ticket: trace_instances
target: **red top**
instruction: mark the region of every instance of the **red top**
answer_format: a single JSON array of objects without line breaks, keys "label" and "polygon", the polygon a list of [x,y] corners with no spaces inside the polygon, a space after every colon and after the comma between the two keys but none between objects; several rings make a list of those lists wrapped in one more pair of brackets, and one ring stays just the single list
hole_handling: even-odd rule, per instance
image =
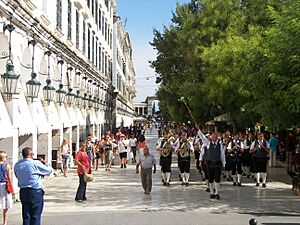
[{"label": "red top", "polygon": [[[90,160],[86,152],[80,151],[78,151],[76,155],[76,160],[80,162],[86,169],[86,172],[90,173]],[[78,164],[77,169],[78,174],[82,174],[84,173],[81,167],[81,165],[80,167]]]},{"label": "red top", "polygon": [[146,140],[139,143],[139,148],[145,148],[146,144],[147,144]]}]

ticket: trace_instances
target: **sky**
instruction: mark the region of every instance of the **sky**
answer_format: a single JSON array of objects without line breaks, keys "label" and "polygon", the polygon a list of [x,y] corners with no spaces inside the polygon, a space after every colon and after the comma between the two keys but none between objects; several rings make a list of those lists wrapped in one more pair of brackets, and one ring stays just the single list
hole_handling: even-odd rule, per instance
[{"label": "sky", "polygon": [[148,43],[153,41],[153,29],[155,28],[161,31],[164,25],[168,26],[171,22],[172,15],[172,11],[175,11],[177,2],[180,4],[190,1],[188,0],[117,0],[117,13],[121,18],[126,30],[129,34],[133,48],[133,54],[136,76],[136,83],[135,87],[137,91],[137,95],[134,101],[139,102],[145,101],[146,97],[155,95],[157,88],[154,68],[150,68],[149,60],[155,60],[156,56],[156,53],[152,46]]}]

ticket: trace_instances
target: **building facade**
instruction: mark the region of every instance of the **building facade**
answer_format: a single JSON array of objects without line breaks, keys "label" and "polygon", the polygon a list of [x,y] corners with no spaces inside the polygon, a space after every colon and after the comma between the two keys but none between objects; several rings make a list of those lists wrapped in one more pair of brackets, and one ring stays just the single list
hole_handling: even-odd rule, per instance
[{"label": "building facade", "polygon": [[[14,165],[21,157],[20,150],[26,146],[31,147],[36,155],[44,158],[55,167],[57,160],[57,152],[63,139],[67,139],[74,154],[79,148],[79,141],[85,139],[90,131],[98,139],[105,131],[115,128],[120,114],[124,117],[127,125],[132,122],[132,102],[135,95],[134,84],[135,75],[132,60],[127,54],[128,49],[123,56],[126,69],[121,71],[123,82],[120,87],[115,75],[121,73],[112,70],[121,69],[116,66],[115,49],[117,45],[125,48],[123,43],[118,43],[121,39],[116,38],[115,30],[121,22],[116,20],[116,0],[20,0],[16,1],[8,0],[0,0],[0,28],[0,52],[1,95],[0,100],[0,143],[1,149],[7,152],[11,164]],[[132,51],[128,35],[128,41],[131,55]],[[16,188],[15,177],[13,183]]]}]

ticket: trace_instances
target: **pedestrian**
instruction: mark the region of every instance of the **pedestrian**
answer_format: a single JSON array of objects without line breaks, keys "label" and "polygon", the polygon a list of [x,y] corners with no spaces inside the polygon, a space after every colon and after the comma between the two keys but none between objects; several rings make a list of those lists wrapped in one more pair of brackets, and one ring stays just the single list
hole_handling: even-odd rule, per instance
[{"label": "pedestrian", "polygon": [[292,169],[292,160],[294,156],[296,148],[297,141],[295,136],[292,131],[290,131],[286,140],[286,147],[285,145],[286,153],[286,157],[287,161],[288,171],[291,171]]},{"label": "pedestrian", "polygon": [[23,159],[17,162],[14,168],[15,174],[18,180],[18,185],[20,189],[20,198],[22,205],[22,209],[23,225],[41,225],[41,217],[43,209],[44,203],[44,192],[42,188],[42,182],[41,180],[43,176],[49,175],[52,173],[53,169],[50,164],[45,163],[44,159],[32,160],[34,155],[31,148],[27,147],[22,149],[22,155]]},{"label": "pedestrian", "polygon": [[60,147],[60,151],[62,159],[63,169],[64,176],[67,177],[68,165],[69,160],[71,151],[70,152],[70,147],[69,147],[67,139],[63,139],[63,141]]},{"label": "pedestrian", "polygon": [[141,166],[141,180],[144,191],[144,194],[150,194],[152,187],[152,167],[154,168],[153,171],[154,175],[156,172],[156,160],[154,156],[154,155],[149,153],[149,147],[147,146],[145,146],[143,153],[143,154],[139,159],[136,165],[136,172],[138,175],[139,171],[139,166]]},{"label": "pedestrian", "polygon": [[12,193],[8,193],[6,187],[7,184],[6,183],[8,179],[11,181],[11,168],[9,164],[7,164],[7,156],[6,152],[2,151],[0,151],[0,173],[1,171],[0,178],[0,206],[3,211],[3,225],[7,225],[8,219],[8,209],[13,207]]},{"label": "pedestrian", "polygon": [[93,144],[91,139],[89,137],[86,142],[86,152],[90,160],[91,166],[94,165],[95,153],[95,145]]},{"label": "pedestrian", "polygon": [[262,187],[264,188],[266,187],[267,171],[267,159],[270,148],[269,144],[264,138],[264,134],[259,134],[258,136],[258,140],[254,141],[251,145],[250,150],[253,154],[254,156],[254,167],[256,174],[256,186],[259,186],[260,178],[262,178]]},{"label": "pedestrian", "polygon": [[145,147],[147,144],[147,142],[145,137],[142,133],[139,137],[139,141],[138,139],[139,143],[138,145],[139,149],[140,155],[143,155],[143,151]]},{"label": "pedestrian", "polygon": [[126,142],[125,141],[125,136],[126,135],[122,134],[120,135],[120,139],[117,144],[118,145],[118,149],[121,162],[121,164],[120,168],[126,168],[127,155],[128,153],[127,151],[128,147]]},{"label": "pedestrian", "polygon": [[80,150],[77,152],[75,160],[76,160],[77,166],[77,171],[79,178],[79,184],[76,195],[75,199],[77,202],[81,202],[87,200],[86,195],[86,190],[87,182],[85,182],[84,178],[84,174],[86,173],[91,174],[91,165],[90,158],[87,153],[86,150],[86,142],[82,142],[80,146]]},{"label": "pedestrian", "polygon": [[130,151],[131,151],[133,155],[132,164],[135,164],[136,163],[136,159],[137,143],[137,139],[134,134],[132,134],[130,139],[129,140]]},{"label": "pedestrian", "polygon": [[271,133],[270,136],[271,137],[269,141],[270,147],[270,155],[269,166],[272,167],[276,167],[276,160],[277,152],[279,141],[279,139],[276,133]]},{"label": "pedestrian", "polygon": [[[225,160],[225,153],[223,147],[223,145],[217,139],[217,135],[214,133],[210,135],[210,139],[209,141],[203,133],[202,133],[200,129],[199,128],[198,134],[201,139],[203,143],[203,147],[207,147],[207,150],[205,151],[207,155],[205,156],[206,160],[205,165],[206,163],[207,168],[209,185],[210,193],[210,198],[213,199],[215,198],[219,200],[220,198],[219,191],[221,176],[221,172],[222,168],[225,168],[226,161]],[[202,165],[202,163],[204,158],[202,153],[200,156],[200,161]]]}]

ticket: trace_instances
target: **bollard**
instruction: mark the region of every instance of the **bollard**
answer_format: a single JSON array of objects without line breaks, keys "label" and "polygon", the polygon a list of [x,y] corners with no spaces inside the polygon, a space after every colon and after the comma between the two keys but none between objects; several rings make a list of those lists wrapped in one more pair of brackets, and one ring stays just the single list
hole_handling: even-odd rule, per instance
[{"label": "bollard", "polygon": [[255,218],[251,218],[249,221],[249,225],[257,225],[257,220]]}]

